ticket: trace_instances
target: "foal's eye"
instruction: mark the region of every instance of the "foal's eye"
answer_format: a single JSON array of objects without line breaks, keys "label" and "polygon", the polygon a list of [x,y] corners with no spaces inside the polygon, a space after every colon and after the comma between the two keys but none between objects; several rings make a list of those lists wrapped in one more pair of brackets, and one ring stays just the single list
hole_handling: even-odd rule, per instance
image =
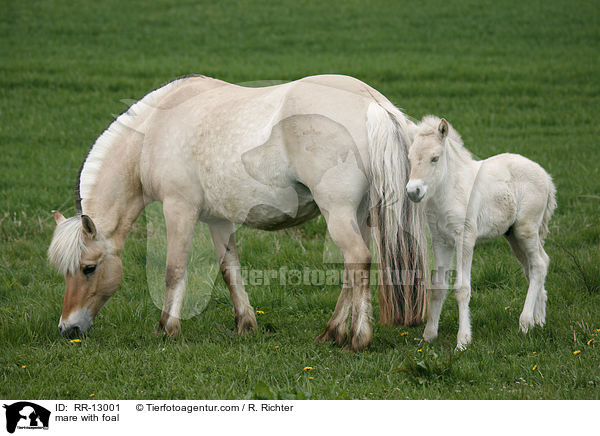
[{"label": "foal's eye", "polygon": [[82,272],[87,276],[88,276],[94,273],[97,265],[87,265],[83,267]]},{"label": "foal's eye", "polygon": [[439,158],[439,156],[436,156],[432,158],[431,161],[433,163],[438,162]]}]

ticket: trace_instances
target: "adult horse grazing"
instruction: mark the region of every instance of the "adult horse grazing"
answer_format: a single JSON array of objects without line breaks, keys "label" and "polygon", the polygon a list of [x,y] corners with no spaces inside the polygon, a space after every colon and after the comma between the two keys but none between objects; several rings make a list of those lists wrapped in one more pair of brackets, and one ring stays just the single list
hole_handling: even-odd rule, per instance
[{"label": "adult horse grazing", "polygon": [[457,275],[454,288],[459,310],[459,328],[456,347],[463,350],[471,340],[471,328],[469,316],[470,280],[473,249],[478,238],[490,239],[504,234],[521,265],[530,284],[520,322],[520,329],[525,333],[536,324],[544,326],[547,295],[544,284],[550,259],[542,247],[548,231],[548,224],[556,206],[554,185],[550,176],[540,165],[519,155],[504,153],[479,162],[473,159],[458,134],[445,120],[427,115],[414,129],[414,139],[409,152],[411,167],[410,179],[406,187],[410,199],[416,202],[425,199],[425,209],[432,239],[435,267],[424,339],[430,341],[437,337],[440,313],[449,285],[449,273],[456,252]]},{"label": "adult horse grazing", "polygon": [[424,317],[426,250],[424,222],[415,205],[405,199],[404,185],[408,179],[408,153],[407,118],[383,96],[359,80],[344,76],[329,75],[309,77],[286,84],[261,88],[248,88],[201,76],[178,79],[148,94],[121,116],[99,137],[81,167],[75,194],[78,215],[67,219],[55,211],[57,225],[48,253],[50,261],[65,275],[66,291],[59,327],[62,334],[88,330],[99,310],[121,283],[121,251],[131,226],[146,205],[156,200],[163,203],[167,234],[166,291],[159,329],[175,337],[180,331],[179,315],[186,286],[186,268],[194,229],[198,220],[207,223],[233,303],[238,333],[245,333],[256,328],[256,318],[243,284],[235,245],[234,222],[269,230],[295,226],[323,213],[332,239],[342,251],[345,262],[344,282],[335,310],[324,331],[316,340],[334,340],[341,345],[347,340],[348,318],[352,319],[350,348],[359,351],[372,342],[369,272],[371,260],[369,223],[373,227],[381,271],[379,278],[382,323],[420,324]]}]

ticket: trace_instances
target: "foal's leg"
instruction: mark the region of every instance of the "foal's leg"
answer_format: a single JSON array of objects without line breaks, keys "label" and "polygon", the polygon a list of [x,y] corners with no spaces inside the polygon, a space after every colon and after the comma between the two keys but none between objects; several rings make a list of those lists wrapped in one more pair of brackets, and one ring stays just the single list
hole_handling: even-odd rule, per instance
[{"label": "foal's leg", "polygon": [[188,257],[195,227],[197,220],[197,209],[186,203],[179,200],[167,199],[163,203],[163,212],[165,217],[167,233],[167,238],[166,287],[164,303],[157,333],[163,330],[170,336],[177,337],[180,332],[180,312],[186,288],[186,274]]},{"label": "foal's leg", "polygon": [[[542,326],[545,321],[545,312],[546,292],[544,288],[544,283],[546,276],[549,263],[549,259],[542,247],[537,227],[528,223],[519,225],[515,230],[515,237],[517,238],[519,246],[526,255],[529,268],[529,287],[523,310],[519,321],[520,329],[526,334],[531,327],[532,329],[537,321]],[[539,308],[535,307],[539,304]]]},{"label": "foal's leg", "polygon": [[471,292],[471,287],[470,283],[473,252],[476,238],[474,235],[466,234],[457,244],[457,276],[454,288],[455,297],[458,303],[459,317],[459,328],[457,338],[457,350],[463,350],[471,341],[471,327],[469,307]]},{"label": "foal's leg", "polygon": [[526,254],[521,248],[519,244],[519,240],[515,237],[514,232],[504,235],[509,244],[513,252],[521,264],[523,268],[524,273],[527,280],[529,283],[529,266]]},{"label": "foal's leg", "polygon": [[438,333],[439,320],[443,304],[448,292],[449,286],[449,277],[452,267],[454,255],[454,248],[446,245],[442,242],[433,240],[434,267],[434,271],[432,279],[432,286],[429,293],[429,302],[427,323],[424,332],[423,336],[426,341],[431,342],[437,337]]},{"label": "foal's leg", "polygon": [[547,292],[544,285],[550,260],[547,254],[540,243],[539,251],[542,258],[546,266],[543,277],[542,281],[542,285],[540,290],[537,295],[534,310],[534,322],[539,325],[543,327],[545,325],[546,309],[547,296]]},{"label": "foal's leg", "polygon": [[237,254],[235,239],[235,232],[234,225],[228,221],[219,221],[209,223],[209,227],[217,255],[224,280],[228,286],[234,307],[235,321],[237,332],[241,334],[247,333],[253,331],[257,326],[256,318],[253,308],[249,302],[248,296],[245,290],[241,273],[241,268]]}]

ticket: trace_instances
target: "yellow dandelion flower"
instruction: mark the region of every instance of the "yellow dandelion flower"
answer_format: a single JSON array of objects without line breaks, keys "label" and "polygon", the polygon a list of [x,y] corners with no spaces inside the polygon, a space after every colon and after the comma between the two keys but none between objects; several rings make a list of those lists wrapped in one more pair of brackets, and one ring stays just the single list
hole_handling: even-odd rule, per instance
[{"label": "yellow dandelion flower", "polygon": [[277,349],[280,347],[277,345],[273,347],[276,349]]},{"label": "yellow dandelion flower", "polygon": [[21,368],[25,369],[27,366],[26,365],[22,365]]},{"label": "yellow dandelion flower", "polygon": [[417,352],[422,352],[422,349],[418,349]]},{"label": "yellow dandelion flower", "polygon": [[261,310],[256,310],[256,313],[260,315],[264,314],[265,312]]},{"label": "yellow dandelion flower", "polygon": [[308,379],[312,379],[311,380],[315,378],[311,376],[309,376]]},{"label": "yellow dandelion flower", "polygon": [[600,328],[597,328],[596,331],[599,332],[600,332]]},{"label": "yellow dandelion flower", "polygon": [[593,338],[587,341],[587,345],[589,345],[595,340]]},{"label": "yellow dandelion flower", "polygon": [[537,354],[537,352],[535,351],[533,351],[532,354]]},{"label": "yellow dandelion flower", "polygon": [[309,366],[308,366],[304,367],[304,369],[305,371],[309,371],[313,370],[313,367]]},{"label": "yellow dandelion flower", "polygon": [[93,397],[96,395],[93,393],[88,396]]},{"label": "yellow dandelion flower", "polygon": [[408,334],[408,332],[403,332],[399,335],[402,336],[407,336]]},{"label": "yellow dandelion flower", "polygon": [[68,342],[72,343],[80,343],[82,342],[81,339],[73,339]]},{"label": "yellow dandelion flower", "polygon": [[581,350],[576,350],[572,353],[575,355],[577,355],[581,353]]},{"label": "yellow dandelion flower", "polygon": [[532,369],[532,371],[535,371],[537,369],[537,365],[534,365]]},{"label": "yellow dandelion flower", "polygon": [[505,306],[504,309],[506,311],[510,309],[510,306]]}]

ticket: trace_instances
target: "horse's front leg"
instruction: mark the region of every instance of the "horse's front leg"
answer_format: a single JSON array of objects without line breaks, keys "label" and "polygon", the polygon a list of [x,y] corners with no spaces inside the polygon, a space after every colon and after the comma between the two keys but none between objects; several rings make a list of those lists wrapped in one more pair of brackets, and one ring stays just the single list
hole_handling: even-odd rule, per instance
[{"label": "horse's front leg", "polygon": [[228,286],[234,307],[235,321],[237,332],[241,334],[249,333],[256,329],[257,325],[256,317],[252,306],[250,305],[241,274],[241,268],[236,249],[234,225],[228,221],[216,221],[209,223],[209,227],[224,280]]},{"label": "horse's front leg", "polygon": [[197,209],[184,201],[167,199],[163,203],[163,212],[165,217],[167,234],[167,256],[165,281],[166,285],[165,297],[157,334],[164,330],[170,336],[175,337],[179,335],[181,329],[180,322],[180,312],[186,288],[186,282],[187,262],[197,220]]},{"label": "horse's front leg", "polygon": [[439,320],[444,301],[447,295],[450,283],[450,275],[454,258],[454,247],[448,245],[432,236],[434,260],[434,269],[431,282],[432,284],[429,294],[429,302],[427,322],[424,332],[423,337],[426,341],[430,342],[434,340],[438,335]]},{"label": "horse's front leg", "polygon": [[467,345],[471,343],[471,327],[469,305],[471,294],[471,285],[470,285],[473,250],[476,238],[470,234],[465,234],[457,243],[457,275],[455,283],[455,297],[458,304],[459,316],[459,328],[457,338],[457,350],[464,350]]}]

